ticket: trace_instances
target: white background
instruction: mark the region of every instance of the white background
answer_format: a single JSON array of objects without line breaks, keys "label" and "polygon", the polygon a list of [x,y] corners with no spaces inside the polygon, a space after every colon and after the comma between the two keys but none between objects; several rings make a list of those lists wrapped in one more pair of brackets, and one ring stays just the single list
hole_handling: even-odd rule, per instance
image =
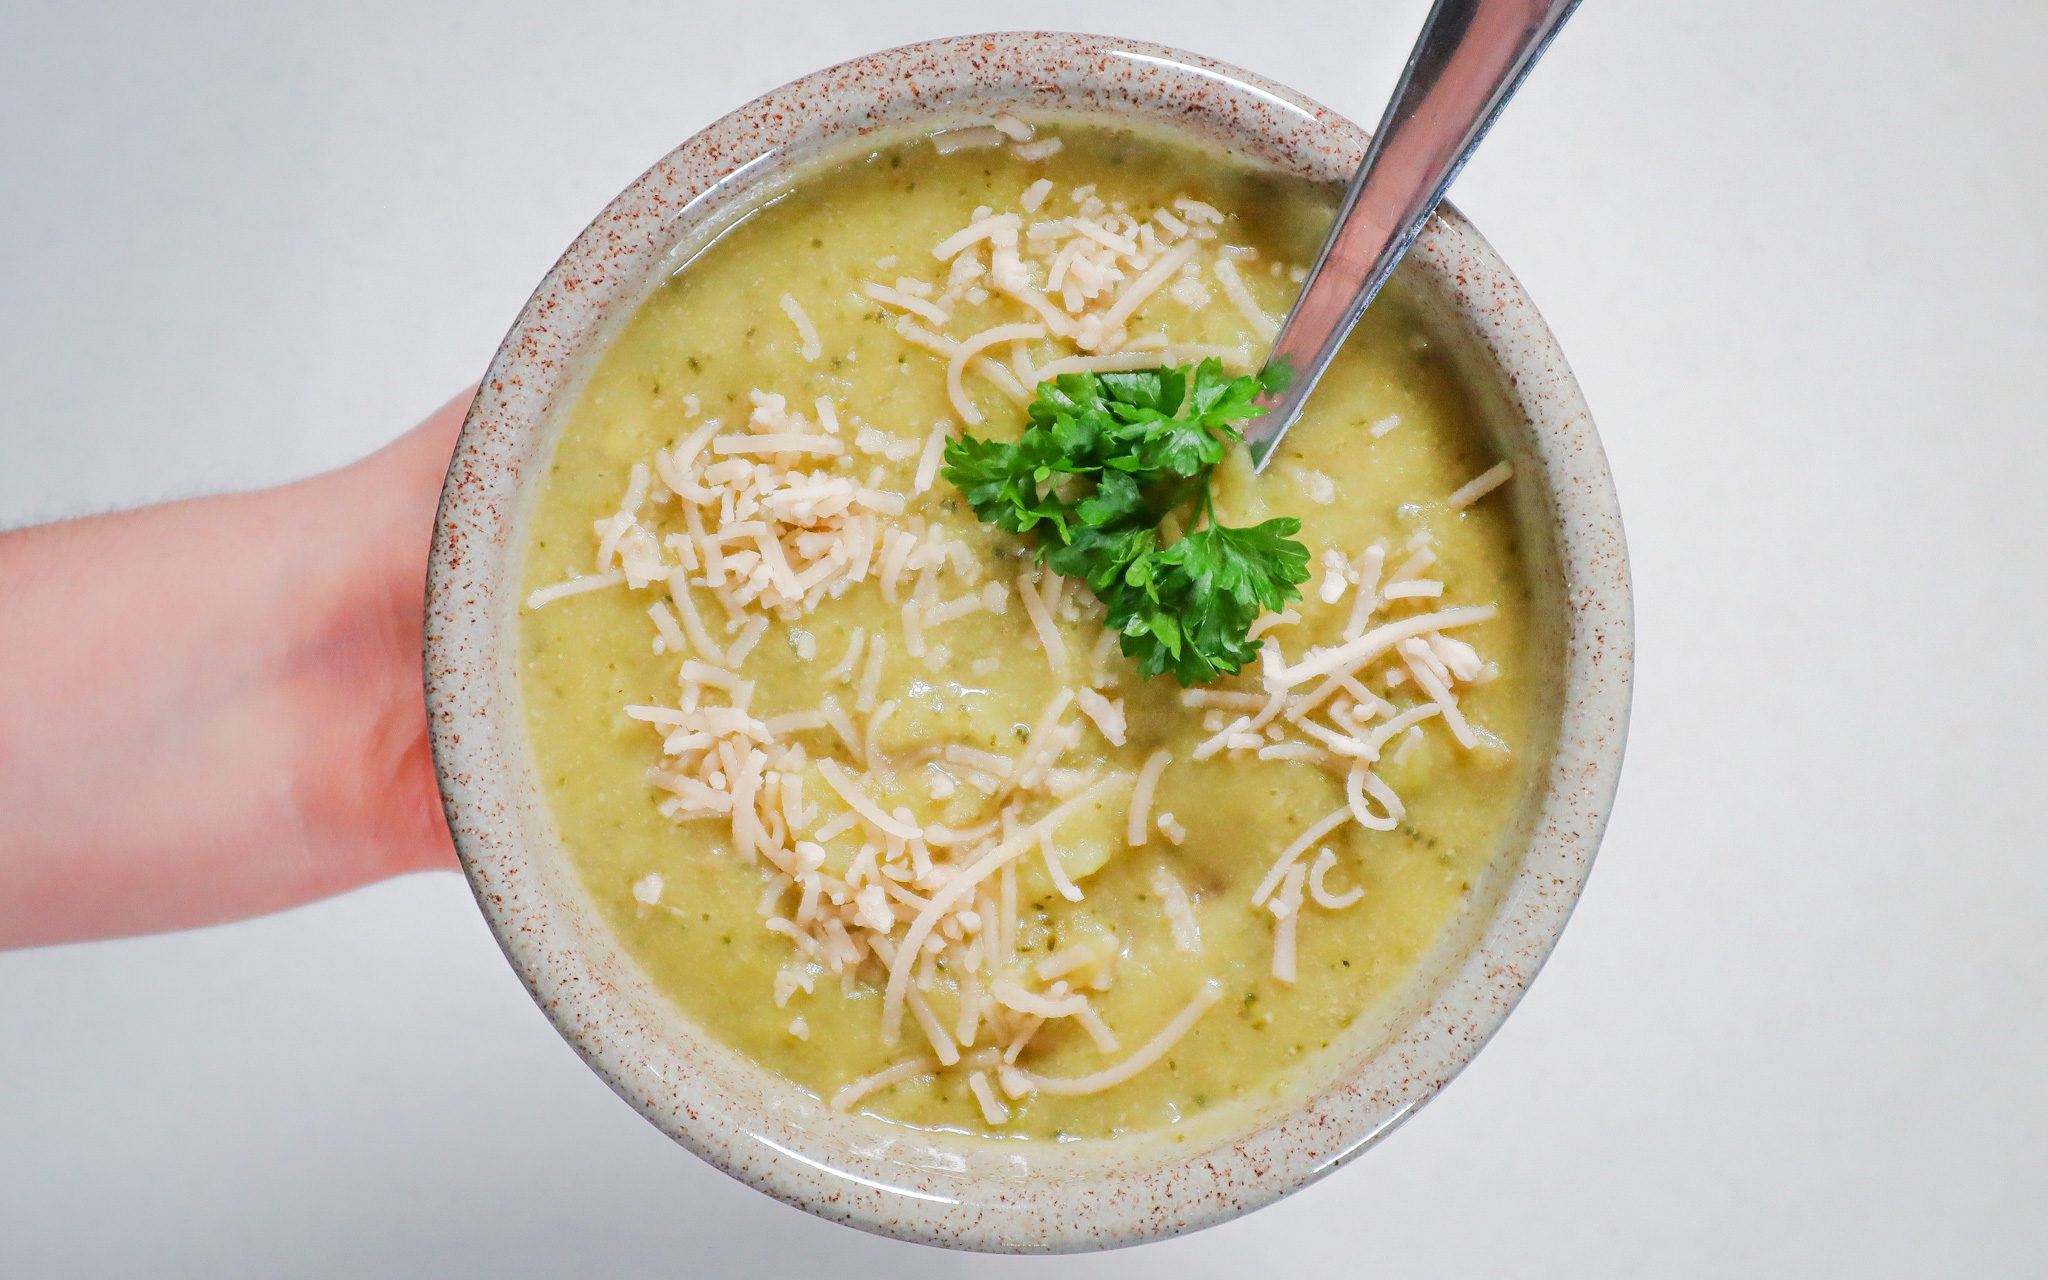
[{"label": "white background", "polygon": [[[454,874],[416,877],[263,921],[173,937],[0,955],[0,1275],[37,1276],[744,1275],[1271,1276],[2041,1275],[2048,1271],[2048,861],[2043,858],[2043,436],[2048,138],[2041,9],[2014,3],[1720,0],[1703,6],[1592,0],[1573,21],[1454,192],[1524,280],[1571,355],[1608,445],[1630,532],[1641,639],[1633,744],[1608,840],[1575,921],[1524,1005],[1466,1075],[1408,1126],[1340,1175],[1253,1217],[1180,1241],[1076,1261],[980,1259],[886,1242],[812,1220],[725,1179],[663,1139],[587,1071],[525,998]],[[1376,119],[1425,0],[771,4],[23,6],[0,9],[0,523],[289,479],[360,456],[476,378],[531,287],[587,219],[656,157],[722,112],[793,76],[878,47],[963,30],[1062,25],[1161,40],[1249,65],[1367,122]]]}]

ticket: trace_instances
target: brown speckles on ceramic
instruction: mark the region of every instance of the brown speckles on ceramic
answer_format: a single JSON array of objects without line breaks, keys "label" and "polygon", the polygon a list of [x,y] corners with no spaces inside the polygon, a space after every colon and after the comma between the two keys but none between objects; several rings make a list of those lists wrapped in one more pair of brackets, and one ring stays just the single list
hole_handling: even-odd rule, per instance
[{"label": "brown speckles on ceramic", "polygon": [[1175,128],[1319,180],[1342,180],[1363,153],[1359,127],[1257,76],[1156,45],[1071,34],[1005,34],[938,41],[873,55],[799,80],[725,117],[656,164],[596,219],[543,281],[496,356],[471,412],[447,481],[431,559],[426,639],[427,685],[434,750],[451,826],[478,901],[517,972],[559,1030],[617,1092],[678,1141],[740,1180],[829,1219],[908,1239],[983,1250],[1054,1251],[1117,1246],[1203,1227],[1268,1203],[1343,1164],[1411,1114],[1470,1060],[1523,993],[1559,934],[1586,878],[1612,797],[1625,735],[1633,651],[1625,551],[1611,482],[1584,403],[1553,338],[1505,266],[1462,217],[1446,207],[1409,256],[1437,332],[1450,335],[1476,386],[1492,388],[1495,441],[1526,479],[1513,488],[1539,596],[1561,604],[1549,642],[1564,673],[1558,745],[1520,857],[1504,857],[1383,1034],[1337,1045],[1326,1071],[1283,1105],[1214,1134],[1051,1145],[928,1135],[830,1109],[701,1035],[646,981],[610,938],[561,853],[535,785],[513,665],[523,501],[591,355],[674,263],[767,191],[859,136],[1009,109],[1028,116],[1089,115]]}]

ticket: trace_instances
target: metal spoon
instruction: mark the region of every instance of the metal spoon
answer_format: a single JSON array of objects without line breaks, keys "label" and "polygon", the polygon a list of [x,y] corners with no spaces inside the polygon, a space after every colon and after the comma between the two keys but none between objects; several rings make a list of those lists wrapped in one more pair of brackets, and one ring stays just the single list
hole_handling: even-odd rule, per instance
[{"label": "metal spoon", "polygon": [[1490,125],[1579,0],[1436,0],[1383,118],[1350,185],[1335,224],[1275,342],[1266,367],[1286,366],[1292,377],[1285,389],[1258,401],[1267,411],[1245,431],[1255,469],[1263,469],[1333,357],[1403,256]]}]

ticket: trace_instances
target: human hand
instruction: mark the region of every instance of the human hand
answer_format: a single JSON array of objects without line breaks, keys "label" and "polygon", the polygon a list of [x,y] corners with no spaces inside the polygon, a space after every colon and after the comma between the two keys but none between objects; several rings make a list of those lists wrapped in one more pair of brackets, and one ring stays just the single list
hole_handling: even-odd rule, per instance
[{"label": "human hand", "polygon": [[443,476],[471,396],[466,392],[388,447],[344,469],[268,490],[174,503],[0,533],[0,948],[179,929],[275,911],[405,872],[456,866],[428,750],[420,647],[427,552]]}]

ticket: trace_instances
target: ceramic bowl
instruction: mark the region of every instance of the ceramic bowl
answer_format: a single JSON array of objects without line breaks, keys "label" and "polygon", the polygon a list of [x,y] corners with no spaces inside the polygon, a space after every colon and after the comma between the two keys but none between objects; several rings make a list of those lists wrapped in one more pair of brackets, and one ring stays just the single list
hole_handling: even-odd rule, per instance
[{"label": "ceramic bowl", "polygon": [[882,52],[802,78],[724,117],[662,159],[602,212],[543,280],[490,365],[448,474],[432,550],[425,644],[431,738],[449,820],[475,895],[512,965],[561,1033],[612,1088],[681,1144],[737,1179],[826,1218],[909,1240],[980,1250],[1063,1251],[1124,1245],[1214,1224],[1273,1201],[1355,1157],[1443,1087],[1492,1035],[1536,974],[1582,889],[1609,809],[1623,749],[1632,664],[1630,601],[1621,524],[1602,450],[1562,352],[1513,276],[1463,216],[1445,206],[1416,245],[1402,273],[1467,376],[1494,444],[1518,470],[1512,492],[1549,658],[1563,675],[1548,715],[1556,735],[1547,770],[1518,830],[1404,998],[1326,1052],[1324,1068],[1290,1097],[1226,1118],[1203,1134],[1050,1144],[926,1133],[832,1111],[815,1097],[743,1060],[694,1028],[616,946],[561,850],[536,785],[513,664],[523,509],[593,356],[669,268],[807,164],[867,137],[1014,112],[1027,119],[1096,118],[1190,134],[1300,175],[1338,183],[1356,167],[1367,138],[1359,126],[1271,81],[1204,58],[1141,42],[1067,34],[1023,33],[949,39]]}]

